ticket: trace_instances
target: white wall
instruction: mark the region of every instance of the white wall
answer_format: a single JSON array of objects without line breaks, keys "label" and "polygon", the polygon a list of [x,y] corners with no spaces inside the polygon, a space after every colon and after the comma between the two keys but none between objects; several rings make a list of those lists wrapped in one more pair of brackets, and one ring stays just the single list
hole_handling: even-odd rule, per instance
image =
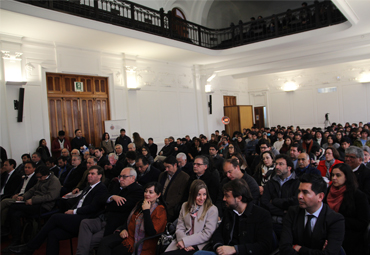
[{"label": "white wall", "polygon": [[[255,106],[267,106],[268,118],[270,122],[270,126],[283,125],[298,125],[302,127],[324,126],[324,115],[328,112],[330,121],[344,124],[347,121],[351,123],[361,121],[366,122],[370,122],[370,84],[363,84],[359,82],[361,75],[368,72],[370,61],[360,61],[354,62],[288,72],[256,76],[248,78],[251,102]],[[286,81],[295,81],[300,86],[295,92],[285,92],[280,89]],[[328,88],[331,87],[336,87],[337,91],[330,93],[319,93],[318,88]]]},{"label": "white wall", "polygon": [[[49,44],[21,39],[18,51],[22,52],[22,70],[27,81],[25,88],[25,108],[23,122],[17,124],[16,119],[17,112],[13,108],[13,100],[18,99],[19,87],[6,85],[2,74],[0,83],[1,101],[1,144],[7,151],[9,156],[20,162],[20,157],[23,153],[36,151],[39,139],[45,138],[50,148],[50,137],[46,82],[45,78],[46,72],[94,75],[108,77],[111,119],[127,119],[126,131],[129,136],[134,132],[139,132],[143,138],[153,137],[155,142],[161,145],[164,138],[169,136],[182,137],[186,135],[194,136],[204,132],[207,120],[203,115],[204,88],[200,87],[200,76],[195,76],[194,67],[135,58],[121,53],[107,53]],[[140,90],[128,90],[126,82],[126,66],[135,68],[137,84]],[[1,36],[1,50],[6,50],[13,44],[6,36]]]}]

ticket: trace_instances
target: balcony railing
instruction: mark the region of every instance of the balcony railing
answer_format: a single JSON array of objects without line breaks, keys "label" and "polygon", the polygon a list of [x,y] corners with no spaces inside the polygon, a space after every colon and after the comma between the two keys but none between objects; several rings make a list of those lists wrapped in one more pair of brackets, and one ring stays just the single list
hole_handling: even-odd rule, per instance
[{"label": "balcony railing", "polygon": [[49,9],[119,26],[141,31],[191,44],[211,49],[225,49],[298,33],[342,23],[347,20],[331,1],[320,2],[316,1],[313,5],[292,10],[253,21],[245,22],[240,21],[236,25],[232,23],[230,27],[219,29],[212,29],[175,17],[170,10],[167,14],[162,8],[158,11],[129,1],[115,0],[18,0],[18,1]]}]

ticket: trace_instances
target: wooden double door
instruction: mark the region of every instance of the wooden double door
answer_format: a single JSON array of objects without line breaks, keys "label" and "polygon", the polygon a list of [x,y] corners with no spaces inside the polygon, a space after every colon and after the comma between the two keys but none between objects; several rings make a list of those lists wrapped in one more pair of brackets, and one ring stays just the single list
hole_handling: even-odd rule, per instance
[{"label": "wooden double door", "polygon": [[[105,132],[104,127],[104,121],[110,119],[109,110],[108,85],[106,77],[79,76],[75,75],[66,75],[47,73],[48,102],[50,125],[50,135],[51,141],[57,137],[59,129],[66,131],[66,136],[70,141],[74,136],[75,129],[81,129],[88,143],[98,147],[101,141],[102,135]],[[78,92],[74,90],[74,82],[83,82],[83,92]]]}]

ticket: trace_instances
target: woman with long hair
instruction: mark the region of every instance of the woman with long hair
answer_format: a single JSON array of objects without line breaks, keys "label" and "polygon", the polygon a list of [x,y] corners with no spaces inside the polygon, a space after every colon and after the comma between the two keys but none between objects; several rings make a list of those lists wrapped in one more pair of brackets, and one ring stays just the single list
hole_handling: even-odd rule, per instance
[{"label": "woman with long hair", "polygon": [[338,149],[340,146],[341,145],[336,142],[336,139],[334,135],[329,135],[327,138],[327,143],[326,143],[321,146],[325,149],[327,149],[329,147],[335,147],[333,148]]},{"label": "woman with long hair", "polygon": [[[144,199],[136,205],[127,219],[127,223],[121,227],[121,230],[119,234],[114,234],[104,237],[101,242],[98,249],[98,255],[131,255],[134,251],[134,246],[137,242],[145,237],[151,236],[163,232],[167,223],[167,215],[164,201],[162,199],[161,195],[162,185],[157,182],[149,182],[144,189]],[[139,246],[137,255],[154,255],[158,238],[154,238],[145,241]]]},{"label": "woman with long hair", "polygon": [[40,155],[43,162],[45,163],[47,159],[51,157],[50,151],[48,147],[47,146],[46,140],[45,139],[41,139],[39,142],[39,145],[37,149],[36,150]]},{"label": "woman with long hair", "polygon": [[176,237],[168,247],[164,254],[169,255],[180,254],[189,255],[203,248],[208,242],[217,227],[218,211],[217,207],[213,205],[206,185],[203,181],[198,179],[193,181],[190,187],[188,202],[183,203],[178,220],[176,231]]},{"label": "woman with long hair", "polygon": [[320,171],[322,176],[327,183],[329,183],[330,178],[332,170],[335,165],[343,162],[339,160],[340,156],[338,152],[335,148],[332,147],[328,147],[325,152],[325,160],[321,160],[318,165],[317,169]]},{"label": "woman with long hair", "polygon": [[102,136],[102,140],[100,146],[103,150],[104,149],[106,155],[110,155],[109,154],[114,152],[114,148],[115,148],[113,141],[110,138],[110,137],[109,133],[105,132]]},{"label": "woman with long hair", "polygon": [[139,134],[140,133],[134,132],[133,135],[133,143],[134,143],[136,147],[136,150],[140,155],[142,147],[146,145],[145,141],[144,140]]},{"label": "woman with long hair", "polygon": [[275,168],[274,157],[271,151],[265,151],[260,155],[261,159],[260,162],[257,166],[256,168],[253,176],[259,186],[260,194],[261,196],[263,193],[263,188],[266,183],[270,180],[274,173]]},{"label": "woman with long hair", "polygon": [[193,144],[192,144],[188,153],[188,156],[192,162],[196,156],[201,155],[201,142],[199,138],[194,137],[193,140]]},{"label": "woman with long hair", "polygon": [[343,136],[343,133],[340,131],[338,131],[335,136],[336,136],[336,140],[339,145],[341,144]]},{"label": "woman with long hair", "polygon": [[154,163],[154,160],[150,153],[150,151],[148,147],[147,146],[143,146],[141,150],[141,154],[146,157],[149,163],[150,164]]},{"label": "woman with long hair", "polygon": [[292,141],[291,137],[287,136],[286,136],[284,140],[283,146],[281,148],[279,152],[281,153],[279,154],[287,154],[289,155],[290,148],[292,143]]},{"label": "woman with long hair", "polygon": [[243,155],[239,153],[235,153],[231,158],[235,158],[237,159],[241,170],[249,172],[248,166],[246,161]]},{"label": "woman with long hair", "polygon": [[241,152],[239,147],[236,142],[233,142],[229,144],[225,149],[226,153],[225,151],[224,158],[227,159],[228,159],[232,157],[232,156],[238,154],[236,153],[241,153],[239,154],[243,153]]},{"label": "woman with long hair", "polygon": [[345,219],[345,236],[342,245],[347,255],[351,255],[366,254],[367,243],[364,238],[365,232],[369,223],[369,207],[365,193],[359,190],[356,182],[356,178],[350,166],[346,164],[343,163],[335,165],[331,173],[331,178],[332,184],[329,188],[328,193],[324,200],[324,202],[328,204],[331,209],[343,215]]}]

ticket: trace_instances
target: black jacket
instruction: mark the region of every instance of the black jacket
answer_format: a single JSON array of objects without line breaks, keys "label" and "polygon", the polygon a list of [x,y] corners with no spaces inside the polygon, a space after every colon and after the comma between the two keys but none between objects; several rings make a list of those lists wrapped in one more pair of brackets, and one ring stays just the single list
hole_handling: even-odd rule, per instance
[{"label": "black jacket", "polygon": [[[220,225],[216,230],[211,238],[214,250],[221,245],[229,245],[234,246],[237,251],[236,254],[259,254],[261,255],[270,253],[274,249],[273,244],[273,230],[271,217],[268,211],[249,202],[246,209],[242,215],[238,216],[232,209],[225,209],[223,219]],[[234,229],[238,232],[233,234]]]},{"label": "black jacket", "polygon": [[[300,208],[299,206],[294,206],[290,207],[284,219],[281,236],[279,244],[280,254],[289,255],[295,255],[298,253],[293,249],[293,245],[298,245],[302,246],[298,254],[306,255],[333,254],[338,254],[344,237],[345,227],[344,217],[340,214],[333,211],[325,204],[323,204],[323,208],[318,217],[312,234],[312,238],[309,246],[304,246],[304,226],[305,210]],[[323,248],[326,241],[328,242],[324,251]]]},{"label": "black jacket", "polygon": [[270,212],[272,216],[281,216],[281,217],[285,215],[284,211],[288,210],[290,206],[298,205],[298,188],[301,182],[296,177],[294,171],[292,174],[292,178],[286,182],[281,186],[277,180],[278,176],[276,175],[269,180],[264,187],[264,191],[261,200],[261,206],[265,208]]},{"label": "black jacket", "polygon": [[142,176],[138,176],[140,175],[138,171],[137,174],[137,182],[141,185],[143,186],[150,182],[154,182],[158,181],[159,176],[161,172],[156,168],[152,165],[150,165],[149,172],[148,172]]},{"label": "black jacket", "polygon": [[361,164],[357,171],[354,172],[356,177],[357,177],[357,181],[359,186],[358,188],[363,192],[366,194],[369,203],[370,205],[370,169],[365,166],[366,165]]},{"label": "black jacket", "polygon": [[[2,196],[1,194],[1,200],[5,198],[8,198],[14,195],[16,191],[20,184],[21,183],[23,184],[22,176],[17,174],[15,170],[14,171],[8,180],[4,187],[4,192]],[[5,176],[5,172],[1,176],[3,180],[3,176]]]}]

